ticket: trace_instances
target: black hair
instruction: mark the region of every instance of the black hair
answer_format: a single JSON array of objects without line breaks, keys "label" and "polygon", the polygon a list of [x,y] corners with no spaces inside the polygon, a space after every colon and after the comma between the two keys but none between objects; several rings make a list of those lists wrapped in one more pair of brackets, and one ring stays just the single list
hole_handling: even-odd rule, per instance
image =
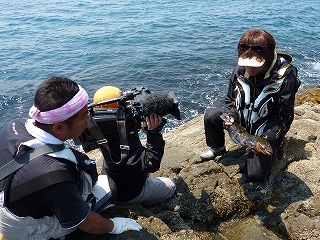
[{"label": "black hair", "polygon": [[[59,76],[51,76],[41,83],[36,91],[34,99],[34,105],[42,112],[52,110],[58,108],[62,106],[72,99],[78,92],[79,88],[77,83],[65,77]],[[67,123],[70,124],[76,115],[75,115],[66,120]],[[36,121],[37,126],[45,127],[46,124],[40,123]]]},{"label": "black hair", "polygon": [[69,101],[76,95],[79,90],[77,83],[65,77],[55,76],[51,76],[40,84],[35,94],[34,101],[34,105],[42,112],[47,111],[58,108],[62,106]]}]

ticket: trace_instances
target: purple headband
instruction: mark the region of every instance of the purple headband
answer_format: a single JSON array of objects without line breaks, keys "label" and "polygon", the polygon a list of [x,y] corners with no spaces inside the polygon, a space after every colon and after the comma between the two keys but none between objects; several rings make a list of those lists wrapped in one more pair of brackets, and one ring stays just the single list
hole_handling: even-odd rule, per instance
[{"label": "purple headband", "polygon": [[45,124],[54,124],[60,122],[62,122],[66,120],[77,113],[78,112],[87,104],[88,104],[88,95],[86,91],[79,85],[79,90],[78,92],[72,99],[62,106],[56,109],[51,110],[44,112],[40,112],[40,110],[36,107],[34,105],[30,108],[29,112],[29,116],[39,122]]}]

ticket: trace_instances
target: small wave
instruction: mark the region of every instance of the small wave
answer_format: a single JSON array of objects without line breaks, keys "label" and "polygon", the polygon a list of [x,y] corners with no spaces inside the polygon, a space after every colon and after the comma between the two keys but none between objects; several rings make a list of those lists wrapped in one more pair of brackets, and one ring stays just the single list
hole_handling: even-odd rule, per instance
[{"label": "small wave", "polygon": [[317,71],[320,71],[320,62],[317,62],[313,63],[313,69]]}]

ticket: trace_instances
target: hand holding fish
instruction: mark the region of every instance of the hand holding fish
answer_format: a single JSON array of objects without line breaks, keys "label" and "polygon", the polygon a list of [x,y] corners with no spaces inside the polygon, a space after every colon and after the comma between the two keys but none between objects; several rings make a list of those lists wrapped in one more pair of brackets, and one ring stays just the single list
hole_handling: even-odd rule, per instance
[{"label": "hand holding fish", "polygon": [[255,154],[259,153],[252,148],[247,146],[246,148],[246,152],[250,152],[251,151]]},{"label": "hand holding fish", "polygon": [[273,150],[268,140],[264,138],[254,135],[249,134],[240,124],[234,122],[234,118],[225,113],[223,113],[220,117],[224,122],[224,126],[227,130],[231,139],[237,144],[241,144],[242,146],[246,147],[246,151],[254,151],[255,153],[259,153],[267,155],[271,155],[273,152]]},{"label": "hand holding fish", "polygon": [[223,121],[223,127],[226,129],[234,124],[235,121],[234,118],[226,113],[222,113],[220,116],[220,117]]},{"label": "hand holding fish", "polygon": [[234,122],[234,118],[228,115],[227,114],[227,119],[226,120],[222,119],[224,120],[223,126],[224,124],[224,128],[226,128],[226,129],[231,126]]}]

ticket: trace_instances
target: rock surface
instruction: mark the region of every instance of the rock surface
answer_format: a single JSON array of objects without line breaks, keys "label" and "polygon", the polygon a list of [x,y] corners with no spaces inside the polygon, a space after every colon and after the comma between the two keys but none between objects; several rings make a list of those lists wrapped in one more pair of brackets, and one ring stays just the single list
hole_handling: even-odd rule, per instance
[{"label": "rock surface", "polygon": [[[120,216],[134,218],[145,228],[139,232],[129,231],[119,235],[107,235],[95,236],[78,232],[68,239],[139,239],[150,240],[159,239],[163,240],[212,239],[320,239],[320,107],[319,102],[320,88],[316,88],[298,95],[295,111],[295,119],[286,137],[284,158],[276,163],[270,177],[266,183],[258,184],[247,181],[239,171],[246,158],[245,150],[232,142],[226,133],[226,144],[228,153],[214,161],[201,162],[199,155],[207,149],[204,137],[203,116],[198,117],[172,131],[164,136],[166,143],[165,155],[162,162],[161,169],[151,176],[165,176],[175,178],[177,185],[177,191],[174,197],[166,202],[151,208],[145,208],[140,205],[117,205],[100,213],[106,217]],[[103,158],[95,151],[92,155],[101,162]]]}]

